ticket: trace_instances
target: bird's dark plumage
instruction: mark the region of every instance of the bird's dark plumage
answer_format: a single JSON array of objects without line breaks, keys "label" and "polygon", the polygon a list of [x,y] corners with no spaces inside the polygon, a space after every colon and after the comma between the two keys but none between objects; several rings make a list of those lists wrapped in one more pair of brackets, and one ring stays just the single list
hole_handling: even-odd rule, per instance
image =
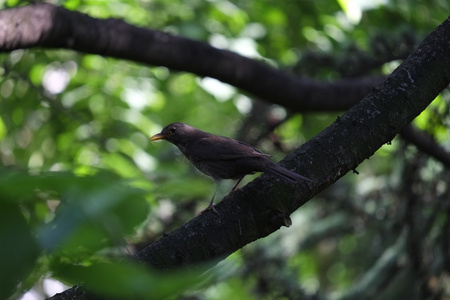
[{"label": "bird's dark plumage", "polygon": [[[265,154],[253,147],[247,144],[231,138],[220,136],[205,132],[183,123],[178,122],[170,124],[163,128],[161,132],[151,137],[151,141],[163,139],[177,146],[180,150],[193,164],[198,169],[218,182],[222,179],[232,179],[239,180],[233,188],[233,191],[245,175],[257,172],[266,172],[277,176],[290,183],[296,183],[302,181],[312,182],[309,178],[305,177],[280,166],[269,159],[269,155]],[[214,195],[208,208],[213,208]]]}]

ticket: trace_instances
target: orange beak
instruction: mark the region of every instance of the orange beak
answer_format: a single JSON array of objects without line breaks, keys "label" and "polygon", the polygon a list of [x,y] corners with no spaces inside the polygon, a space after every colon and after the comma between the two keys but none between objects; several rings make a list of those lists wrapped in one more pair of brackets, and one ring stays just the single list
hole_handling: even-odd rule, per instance
[{"label": "orange beak", "polygon": [[157,134],[156,134],[151,137],[150,136],[150,141],[154,141],[162,139],[165,139],[165,136],[163,134],[159,133]]}]

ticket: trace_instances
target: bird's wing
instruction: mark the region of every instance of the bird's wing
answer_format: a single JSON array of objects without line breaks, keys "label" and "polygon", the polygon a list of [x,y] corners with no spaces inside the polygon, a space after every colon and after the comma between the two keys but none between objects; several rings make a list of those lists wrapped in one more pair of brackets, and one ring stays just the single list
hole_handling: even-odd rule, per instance
[{"label": "bird's wing", "polygon": [[196,158],[204,160],[231,160],[244,157],[269,157],[270,155],[266,154],[251,146],[247,144],[240,141],[225,137],[214,136],[213,138],[206,137],[197,140],[191,145],[196,148],[195,154]]}]

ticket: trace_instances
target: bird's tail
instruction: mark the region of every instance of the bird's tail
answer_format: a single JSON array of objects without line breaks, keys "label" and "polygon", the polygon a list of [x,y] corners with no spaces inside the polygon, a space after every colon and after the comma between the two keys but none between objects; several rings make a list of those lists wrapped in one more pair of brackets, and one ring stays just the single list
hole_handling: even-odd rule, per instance
[{"label": "bird's tail", "polygon": [[290,183],[297,183],[303,181],[309,182],[313,182],[312,180],[304,176],[300,175],[285,168],[275,163],[273,163],[268,166],[265,171],[266,172],[274,175],[277,176]]}]

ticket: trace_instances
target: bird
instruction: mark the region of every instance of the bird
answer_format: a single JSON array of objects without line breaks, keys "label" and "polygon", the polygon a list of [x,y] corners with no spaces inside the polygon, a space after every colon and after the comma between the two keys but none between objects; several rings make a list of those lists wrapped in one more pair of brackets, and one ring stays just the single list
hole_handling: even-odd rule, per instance
[{"label": "bird", "polygon": [[215,190],[208,206],[199,214],[211,209],[217,214],[220,215],[214,207],[214,201],[221,179],[230,179],[237,180],[230,192],[235,191],[238,185],[245,176],[257,172],[265,172],[276,176],[292,184],[303,181],[308,182],[313,182],[312,180],[287,169],[277,164],[269,159],[270,155],[264,153],[250,145],[235,139],[227,137],[215,135],[201,130],[181,122],[176,122],[166,126],[158,133],[150,137],[150,141],[163,140],[167,141],[175,145],[192,164],[199,170],[213,179],[215,183]]}]

